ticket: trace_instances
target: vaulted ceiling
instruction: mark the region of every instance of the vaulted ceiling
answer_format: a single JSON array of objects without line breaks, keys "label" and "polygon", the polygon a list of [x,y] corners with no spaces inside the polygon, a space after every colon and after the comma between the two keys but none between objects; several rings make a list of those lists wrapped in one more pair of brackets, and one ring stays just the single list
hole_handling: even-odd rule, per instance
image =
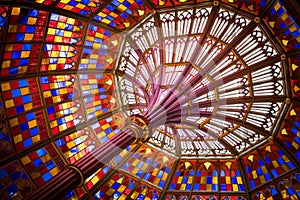
[{"label": "vaulted ceiling", "polygon": [[[234,199],[300,199],[300,67],[300,18],[298,10],[300,6],[296,1],[262,0],[251,1],[237,0],[222,0],[218,1],[200,0],[115,0],[109,1],[93,0],[9,0],[0,2],[0,89],[0,196],[4,199],[21,199],[29,193],[45,184],[67,166],[81,159],[119,132],[130,115],[138,114],[157,119],[153,124],[152,136],[147,142],[131,145],[104,167],[95,170],[95,174],[86,180],[83,186],[69,193],[64,199]],[[169,108],[161,112],[153,112],[169,94],[174,95],[174,101],[168,102]]]}]

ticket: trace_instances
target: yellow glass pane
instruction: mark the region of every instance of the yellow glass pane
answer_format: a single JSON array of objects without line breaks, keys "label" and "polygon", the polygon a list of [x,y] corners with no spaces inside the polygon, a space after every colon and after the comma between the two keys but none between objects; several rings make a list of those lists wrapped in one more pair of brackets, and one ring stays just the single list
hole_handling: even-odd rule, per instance
[{"label": "yellow glass pane", "polygon": [[22,140],[22,136],[23,135],[19,134],[15,136],[14,139],[14,143],[16,144],[22,141],[23,139]]},{"label": "yellow glass pane", "polygon": [[28,156],[24,156],[26,157],[21,158],[21,161],[23,165],[26,165],[31,162],[30,158]]}]

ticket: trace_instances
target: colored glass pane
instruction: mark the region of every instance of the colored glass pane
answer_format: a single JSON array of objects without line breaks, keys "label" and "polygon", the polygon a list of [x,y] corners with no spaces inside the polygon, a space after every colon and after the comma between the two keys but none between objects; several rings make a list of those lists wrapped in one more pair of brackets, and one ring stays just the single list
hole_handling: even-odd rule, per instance
[{"label": "colored glass pane", "polygon": [[150,2],[152,3],[150,4],[152,4],[157,7],[169,6],[173,6],[173,2],[170,0],[154,0]]},{"label": "colored glass pane", "polygon": [[98,9],[102,2],[102,0],[87,0],[83,1],[77,0],[62,0],[55,6],[59,8],[60,8],[84,15],[89,15],[91,14]]},{"label": "colored glass pane", "polygon": [[217,197],[216,196],[204,195],[194,195],[193,194],[192,199],[197,200],[217,200]]},{"label": "colored glass pane", "polygon": [[47,110],[48,118],[50,122],[50,127],[53,135],[58,134],[58,133],[73,127],[77,125],[82,122],[83,122],[83,113],[81,104],[78,102],[65,102],[67,103],[62,103],[58,105],[48,107]]},{"label": "colored glass pane", "polygon": [[9,200],[14,199],[23,199],[26,195],[30,193],[33,188],[33,186],[30,181],[28,177],[25,173],[21,166],[16,162],[9,164],[5,166],[1,166],[0,171],[0,191],[1,199]]},{"label": "colored glass pane", "polygon": [[266,148],[260,150],[260,151],[262,154],[265,161],[266,165],[273,176],[275,178],[282,174],[287,172],[290,170],[295,168],[294,164],[291,162],[284,152],[277,147],[273,144],[269,145],[271,146],[264,147]]},{"label": "colored glass pane", "polygon": [[279,190],[283,200],[298,199],[300,198],[299,186],[300,182],[300,175],[299,173],[295,173],[297,174],[294,174],[290,177],[286,177],[286,178],[279,181]]},{"label": "colored glass pane", "polygon": [[115,98],[113,81],[113,77],[109,75],[93,74],[80,74],[79,77],[80,79],[82,95],[84,96],[85,107],[88,119],[95,118],[93,117],[98,117],[111,110],[114,106],[116,102]]},{"label": "colored glass pane", "polygon": [[133,199],[144,200],[158,200],[159,198],[160,192],[159,192],[154,189],[148,187],[144,185],[141,185],[137,186],[130,197]]},{"label": "colored glass pane", "polygon": [[268,187],[263,189],[258,192],[256,192],[254,197],[252,198],[255,200],[259,200],[263,199],[272,200],[280,199],[280,195],[277,190],[276,187],[272,186],[268,186]]},{"label": "colored glass pane", "polygon": [[52,104],[68,100],[72,100],[72,98],[76,96],[77,92],[77,85],[73,83],[75,83],[75,75],[61,75],[57,76],[46,76],[40,77],[40,80],[41,88],[43,91],[43,97],[45,100],[46,105],[52,105]]},{"label": "colored glass pane", "polygon": [[[146,15],[149,10],[145,5],[144,7],[142,0],[133,1],[129,0],[114,0],[104,8],[98,14],[94,19],[98,21],[100,21],[112,27],[116,27],[122,29],[128,28],[129,27],[136,23],[136,19],[140,19],[142,16]],[[134,20],[133,17],[135,18]]]},{"label": "colored glass pane", "polygon": [[72,164],[83,157],[90,152],[92,152],[94,148],[98,146],[94,137],[88,130],[84,129],[73,133],[72,133],[60,139],[55,142],[56,144],[63,153],[64,157],[68,159],[69,163]]},{"label": "colored glass pane", "polygon": [[[280,1],[277,1],[277,2],[272,9],[268,15],[266,19],[266,21],[268,24],[273,30],[285,48],[288,50],[295,48],[295,49],[300,48],[300,28],[299,24],[295,23],[295,21],[293,17],[287,11]],[[277,30],[281,30],[282,27],[286,30],[278,32]],[[284,28],[287,27],[289,28]]]},{"label": "colored glass pane", "polygon": [[[181,162],[177,168],[177,169],[173,178],[172,182],[170,186],[170,190],[188,190],[186,191],[192,190],[193,181],[195,174],[196,162],[192,162],[186,161],[185,162]],[[199,190],[196,185],[196,189],[195,187],[194,190]]]},{"label": "colored glass pane", "polygon": [[297,194],[298,198],[300,198],[299,183],[300,185],[300,173],[296,173],[292,175],[290,182],[291,184],[294,188]]},{"label": "colored glass pane", "polygon": [[2,93],[7,115],[10,117],[24,112],[31,111],[32,109],[40,107],[41,105],[40,95],[36,79],[35,78],[32,78],[28,79],[23,79],[16,81],[9,82],[1,84]]},{"label": "colored glass pane", "polygon": [[283,125],[282,129],[280,130],[278,134],[278,138],[282,141],[289,150],[289,151],[293,153],[295,157],[299,160],[300,158],[300,119],[299,117],[300,109],[295,106],[297,105],[293,105],[289,111],[289,113],[286,119],[286,121]]},{"label": "colored glass pane", "polygon": [[120,130],[115,122],[112,117],[108,117],[108,118],[102,120],[98,120],[100,121],[91,125],[90,126],[92,130],[96,133],[99,139],[100,143],[103,143],[109,140],[110,138],[119,133]]},{"label": "colored glass pane", "polygon": [[41,44],[34,44],[26,43],[24,44],[19,43],[15,44],[6,44],[5,47],[5,51],[2,64],[1,75],[4,76],[21,74],[30,73],[36,72],[38,63],[39,55]]},{"label": "colored glass pane", "polygon": [[21,161],[30,175],[36,183],[40,186],[44,184],[60,172],[60,171],[53,159],[50,155],[46,150],[45,148],[41,148],[41,149],[35,151],[21,158]]},{"label": "colored glass pane", "polygon": [[50,20],[46,38],[46,42],[53,42],[69,44],[74,45],[80,45],[83,34],[84,26],[85,28],[85,23],[82,22],[76,19],[52,13],[50,17]]},{"label": "colored glass pane", "polygon": [[243,160],[246,166],[246,172],[250,186],[250,188],[254,188],[271,180],[272,180],[272,178],[266,167],[264,162],[262,161],[264,160],[259,159],[257,152],[255,152],[252,154],[244,157]]},{"label": "colored glass pane", "polygon": [[173,158],[166,155],[162,153],[158,153],[157,157],[153,159],[153,160],[150,166],[143,177],[143,179],[156,185],[162,188],[164,187],[168,176],[171,170],[174,160]]},{"label": "colored glass pane", "polygon": [[6,6],[0,6],[0,40],[3,40],[4,38],[3,36],[7,21],[8,7]]},{"label": "colored glass pane", "polygon": [[220,177],[220,190],[223,191],[244,191],[244,184],[243,184],[241,172],[238,170],[236,162],[229,162],[231,161],[227,162],[221,163],[222,167],[221,166]]},{"label": "colored glass pane", "polygon": [[111,75],[101,74],[79,74],[82,91],[82,95],[85,96],[95,96],[111,92],[114,90],[113,78]]},{"label": "colored glass pane", "polygon": [[115,199],[126,199],[126,198],[134,188],[136,183],[134,180],[120,173],[118,173],[112,177],[109,181],[102,186],[98,192],[94,194],[94,197],[97,199],[104,200],[112,198]]},{"label": "colored glass pane", "polygon": [[123,165],[121,169],[134,175],[141,178],[144,174],[146,172],[147,172],[150,166],[154,156],[156,155],[156,151],[153,149],[145,145],[143,145],[137,152],[130,156],[129,160]]},{"label": "colored glass pane", "polygon": [[195,184],[194,185],[194,190],[209,191],[218,191],[218,173],[216,169],[216,164],[212,162],[203,162],[205,163],[201,163],[196,172]]},{"label": "colored glass pane", "polygon": [[47,12],[33,9],[23,8],[17,7],[13,7],[11,13],[11,15],[9,23],[8,32],[6,38],[7,41],[40,41],[43,39],[43,35],[44,35],[47,16]]},{"label": "colored glass pane", "polygon": [[111,162],[113,163],[113,166],[117,166],[119,164],[126,158],[131,154],[132,154],[132,152],[134,149],[136,145],[134,144],[132,145],[131,145],[126,148],[118,155],[113,158]]},{"label": "colored glass pane", "polygon": [[72,191],[68,193],[65,197],[66,198],[62,198],[62,200],[66,200],[65,199],[69,200],[70,198],[70,200],[77,199],[79,198],[76,193],[77,192]]},{"label": "colored glass pane", "polygon": [[44,44],[44,49],[42,61],[40,70],[42,71],[63,70],[71,70],[75,68],[75,65],[78,58],[78,48],[74,46],[65,45],[53,44]]},{"label": "colored glass pane", "polygon": [[187,193],[186,195],[180,194],[175,194],[171,195],[169,194],[166,196],[166,200],[188,200],[189,199],[189,195]]},{"label": "colored glass pane", "polygon": [[95,186],[95,185],[106,175],[110,168],[108,166],[104,166],[106,167],[103,167],[96,171],[95,173],[85,180],[85,185],[88,190],[89,190]]},{"label": "colored glass pane", "polygon": [[35,112],[30,112],[26,114],[10,119],[9,122],[10,128],[15,146],[16,150],[20,151],[33,145],[49,137],[48,136],[44,115],[42,111],[37,111]]},{"label": "colored glass pane", "polygon": [[79,69],[112,69],[113,65],[114,65],[117,54],[117,49],[120,43],[121,37],[117,35],[113,35],[110,31],[104,29],[91,24],[90,24],[88,28],[87,35],[85,42],[83,51],[79,66]]},{"label": "colored glass pane", "polygon": [[222,2],[230,3],[230,4],[240,8],[244,10],[249,11],[253,13],[257,14],[266,6],[268,1],[266,0],[249,1],[245,0],[240,1],[238,0],[222,0]]},{"label": "colored glass pane", "polygon": [[300,75],[300,56],[297,56],[290,58],[290,69],[292,73],[292,78],[291,82],[292,86],[292,93],[294,98],[300,99],[300,83],[299,79]]},{"label": "colored glass pane", "polygon": [[86,193],[84,189],[83,188],[83,187],[79,188],[76,188],[76,189],[72,191],[67,194],[66,195],[65,197],[60,200],[73,200],[78,199],[86,195]]}]

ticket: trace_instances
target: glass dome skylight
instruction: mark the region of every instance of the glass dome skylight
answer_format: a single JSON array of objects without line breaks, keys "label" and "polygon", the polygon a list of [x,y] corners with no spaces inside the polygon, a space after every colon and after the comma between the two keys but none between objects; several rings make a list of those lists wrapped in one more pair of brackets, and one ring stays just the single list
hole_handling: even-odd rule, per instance
[{"label": "glass dome skylight", "polygon": [[[163,149],[177,156],[192,156],[196,157],[219,156],[225,156],[230,157],[238,155],[251,147],[265,142],[273,133],[280,110],[286,110],[282,103],[286,100],[284,69],[281,61],[286,58],[280,55],[276,47],[278,42],[270,39],[263,30],[267,27],[259,24],[259,17],[250,18],[225,8],[205,5],[181,9],[165,9],[156,13],[130,31],[126,37],[116,70],[118,87],[120,94],[123,111],[128,115],[149,113],[157,107],[161,106],[165,95],[171,91],[178,100],[177,108],[173,108],[172,112],[167,110],[156,114],[161,116],[159,125],[155,129],[149,142],[155,146]],[[181,118],[175,121],[169,118]]]},{"label": "glass dome skylight", "polygon": [[[223,200],[300,199],[300,50],[300,4],[295,0],[110,0],[6,0],[0,3],[0,199],[25,199],[32,195],[46,191],[41,195],[56,199],[91,199],[198,200]],[[127,124],[133,121],[138,128],[140,120],[145,120],[150,138],[143,140],[136,137],[122,142],[130,130]],[[111,141],[122,143],[126,148],[116,149],[117,154],[106,162],[95,159],[98,154],[111,153],[103,150],[110,149]],[[60,186],[59,194],[53,188]]]}]

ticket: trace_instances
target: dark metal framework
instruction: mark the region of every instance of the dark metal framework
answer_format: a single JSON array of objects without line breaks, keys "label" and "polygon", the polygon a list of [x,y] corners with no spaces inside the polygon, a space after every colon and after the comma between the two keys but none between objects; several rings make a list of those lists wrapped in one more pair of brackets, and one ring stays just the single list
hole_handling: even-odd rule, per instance
[{"label": "dark metal framework", "polygon": [[[263,11],[257,16],[221,2],[214,1],[200,6],[196,5],[179,6],[171,9],[158,8],[156,12],[147,16],[145,21],[139,23],[124,35],[124,46],[120,48],[119,62],[114,71],[107,70],[103,73],[114,74],[121,94],[119,99],[120,107],[125,116],[140,114],[154,120],[151,125],[154,130],[148,143],[155,148],[162,149],[169,154],[178,158],[174,164],[171,172],[168,178],[166,188],[170,185],[172,177],[181,159],[209,159],[216,160],[220,158],[237,159],[241,170],[243,164],[239,158],[259,146],[269,142],[271,138],[276,144],[282,145],[275,137],[291,104],[291,96],[288,65],[288,57],[295,55],[299,55],[299,51],[285,53],[281,44],[274,38],[265,22],[260,20],[269,10],[276,1],[270,1]],[[17,154],[1,161],[0,165],[20,158],[27,154],[76,130],[75,128],[48,139]],[[72,17],[79,17],[80,20],[92,23],[116,33],[121,31],[62,9],[55,9],[55,12]],[[34,74],[26,74],[13,77],[15,79],[34,77],[46,75],[60,75],[72,74],[78,71],[57,71]],[[40,10],[53,11],[54,7],[46,7],[34,3],[6,2],[4,3],[24,7],[32,7]],[[299,14],[296,9],[299,5],[295,0],[290,3],[283,2],[299,23]],[[99,189],[116,171],[112,170],[93,190]],[[98,118],[103,119],[118,110],[118,108]],[[0,84],[11,80],[10,76],[0,80]],[[168,191],[164,189],[160,198],[163,199]],[[79,126],[83,127],[88,126],[90,122],[86,121]],[[245,191],[250,199],[249,192],[252,191],[247,186]],[[78,72],[85,74],[94,72],[90,70]],[[70,169],[66,177],[73,173],[75,169]],[[286,153],[291,160],[295,160],[287,151]],[[192,197],[192,192],[188,192],[188,196]],[[103,4],[98,11],[107,5]],[[77,181],[72,185],[77,187]]]},{"label": "dark metal framework", "polygon": [[[280,124],[283,116],[279,113],[285,113],[288,107],[285,101],[290,98],[289,86],[285,86],[287,77],[286,58],[280,44],[273,38],[269,37],[266,26],[259,17],[249,16],[239,10],[230,8],[222,4],[214,5],[192,6],[175,9],[162,9],[145,22],[136,26],[126,37],[122,55],[120,57],[116,73],[122,98],[120,102],[127,115],[136,114],[142,114],[154,119],[158,114],[160,120],[165,120],[164,124],[156,128],[149,142],[154,145],[176,156],[198,157],[202,158],[209,157],[228,156],[228,158],[242,154],[246,151],[251,151],[257,143],[265,143],[268,137],[276,133],[276,124]],[[149,112],[155,113],[149,116]]]}]

